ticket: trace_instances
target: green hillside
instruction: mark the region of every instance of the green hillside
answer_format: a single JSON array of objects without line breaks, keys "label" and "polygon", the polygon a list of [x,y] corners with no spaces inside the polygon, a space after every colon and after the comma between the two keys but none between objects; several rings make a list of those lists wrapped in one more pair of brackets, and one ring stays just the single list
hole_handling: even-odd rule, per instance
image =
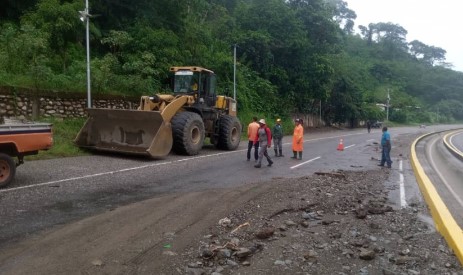
[{"label": "green hillside", "polygon": [[[294,114],[320,114],[328,124],[350,122],[352,126],[364,119],[384,120],[386,114],[376,104],[386,104],[389,93],[390,99],[389,120],[400,123],[429,123],[463,121],[463,73],[452,70],[445,58],[445,49],[415,41],[407,41],[407,31],[399,25],[386,22],[372,22],[367,26],[355,27],[356,13],[339,0],[146,0],[89,0],[92,93],[128,94],[138,96],[156,93],[166,89],[165,82],[169,66],[194,65],[209,68],[217,73],[220,93],[233,96],[233,50],[236,45],[237,95],[240,118],[245,122],[253,115],[288,118]],[[79,18],[79,11],[85,10],[85,0],[6,0],[0,11],[0,85],[72,91],[86,92],[86,52],[85,25]]]}]

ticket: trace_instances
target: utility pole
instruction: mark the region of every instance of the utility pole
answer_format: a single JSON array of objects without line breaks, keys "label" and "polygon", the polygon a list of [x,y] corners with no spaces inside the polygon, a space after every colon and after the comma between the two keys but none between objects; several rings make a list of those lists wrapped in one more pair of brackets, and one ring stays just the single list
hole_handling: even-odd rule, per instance
[{"label": "utility pole", "polygon": [[387,89],[388,94],[387,95],[387,99],[386,110],[387,112],[386,121],[389,121],[389,112],[390,96],[390,91],[391,90]]},{"label": "utility pole", "polygon": [[238,45],[234,44],[234,62],[233,79],[233,90],[234,94],[233,95],[234,100],[236,100],[236,48],[237,46]]},{"label": "utility pole", "polygon": [[89,14],[88,1],[89,0],[86,0],[86,4],[85,9],[84,11],[79,11],[80,15],[80,20],[86,23],[86,55],[87,61],[86,59],[87,65],[87,107],[90,108],[92,107],[91,97],[90,68],[90,56],[89,35],[89,22],[91,15]]}]

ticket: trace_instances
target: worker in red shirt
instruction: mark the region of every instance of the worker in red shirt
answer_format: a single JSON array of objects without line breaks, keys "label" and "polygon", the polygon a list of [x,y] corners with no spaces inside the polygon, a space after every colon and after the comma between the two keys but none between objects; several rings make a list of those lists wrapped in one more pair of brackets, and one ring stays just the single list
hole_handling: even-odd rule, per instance
[{"label": "worker in red shirt", "polygon": [[259,122],[260,127],[259,128],[256,136],[255,137],[255,143],[259,142],[259,157],[257,162],[255,166],[256,168],[260,168],[263,157],[265,156],[268,162],[268,166],[272,166],[273,162],[267,152],[267,149],[271,147],[271,142],[272,138],[271,134],[271,130],[268,128],[264,119],[260,119]]}]

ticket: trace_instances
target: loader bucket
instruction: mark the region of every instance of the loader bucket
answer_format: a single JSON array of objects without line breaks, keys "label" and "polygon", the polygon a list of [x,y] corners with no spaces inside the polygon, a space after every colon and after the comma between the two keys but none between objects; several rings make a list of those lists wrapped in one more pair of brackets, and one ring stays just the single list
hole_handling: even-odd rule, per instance
[{"label": "loader bucket", "polygon": [[160,112],[150,111],[107,109],[88,109],[88,118],[85,124],[80,131],[74,141],[77,146],[97,150],[150,156],[151,157],[163,157],[169,154],[173,143],[170,122],[166,122]]}]

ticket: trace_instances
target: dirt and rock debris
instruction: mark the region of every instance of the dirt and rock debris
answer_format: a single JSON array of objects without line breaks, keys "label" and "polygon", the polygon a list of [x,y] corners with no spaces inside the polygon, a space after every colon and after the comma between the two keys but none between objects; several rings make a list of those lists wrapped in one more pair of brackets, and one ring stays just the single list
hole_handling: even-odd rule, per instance
[{"label": "dirt and rock debris", "polygon": [[[401,208],[391,199],[398,186],[386,185],[392,177],[397,176],[395,169],[380,168],[376,166],[376,160],[372,159],[373,164],[370,168],[351,165],[353,171],[339,170],[327,170],[315,172],[299,178],[274,178],[270,181],[245,184],[239,187],[178,194],[165,195],[122,207],[41,233],[11,246],[0,249],[0,274],[7,274],[189,274],[194,275],[261,274],[300,274],[411,275],[422,274],[463,275],[463,268],[442,237],[435,229],[427,207],[422,200],[407,201],[408,207]],[[393,153],[406,159],[409,146],[414,136],[396,138]]]},{"label": "dirt and rock debris", "polygon": [[463,269],[454,254],[450,251],[445,241],[425,219],[419,217],[427,214],[426,205],[413,203],[406,208],[401,209],[388,204],[388,191],[384,190],[383,183],[388,177],[391,169],[380,169],[370,171],[357,172],[337,171],[295,179],[278,179],[264,184],[269,184],[268,192],[247,202],[227,216],[219,220],[190,245],[189,250],[172,252],[167,247],[163,255],[172,255],[170,267],[161,271],[165,274],[363,274],[463,274]]}]

